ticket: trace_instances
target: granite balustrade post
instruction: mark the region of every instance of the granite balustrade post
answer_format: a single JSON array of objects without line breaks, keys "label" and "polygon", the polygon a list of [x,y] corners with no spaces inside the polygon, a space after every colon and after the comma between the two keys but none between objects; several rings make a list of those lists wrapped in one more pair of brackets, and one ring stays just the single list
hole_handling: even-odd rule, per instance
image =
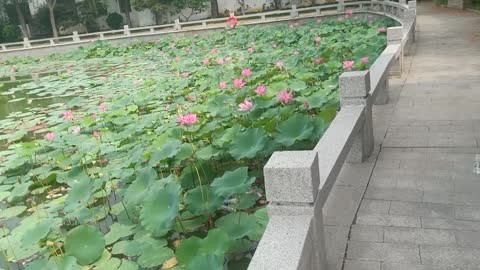
[{"label": "granite balustrade post", "polygon": [[264,171],[266,198],[270,202],[267,208],[269,216],[269,223],[247,270],[326,270],[326,252],[323,222],[323,212],[321,207],[314,208],[314,204],[320,183],[320,175],[317,151],[283,151],[274,153],[264,167]]},{"label": "granite balustrade post", "polygon": [[370,81],[370,73],[367,69],[366,71],[359,71],[345,72],[339,77],[340,95],[340,102],[342,107],[349,106],[365,106],[365,121],[355,137],[350,151],[346,160],[351,163],[361,163],[369,157],[373,151],[374,143],[371,99],[369,97],[369,93],[371,88]]}]

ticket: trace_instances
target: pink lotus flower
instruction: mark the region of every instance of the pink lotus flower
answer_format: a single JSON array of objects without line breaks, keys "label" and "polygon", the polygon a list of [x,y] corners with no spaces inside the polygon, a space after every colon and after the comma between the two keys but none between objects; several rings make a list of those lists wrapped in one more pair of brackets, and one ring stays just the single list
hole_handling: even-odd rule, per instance
[{"label": "pink lotus flower", "polygon": [[107,79],[107,77],[106,76],[102,76],[100,79],[103,81],[106,81]]},{"label": "pink lotus flower", "polygon": [[252,48],[248,48],[248,52],[251,53],[255,50]]},{"label": "pink lotus flower", "polygon": [[69,111],[64,112],[63,115],[63,119],[65,120],[69,120],[73,119],[73,112],[69,110]]},{"label": "pink lotus flower", "polygon": [[368,57],[365,57],[361,58],[361,60],[362,64],[366,65],[369,61],[369,58]]},{"label": "pink lotus flower", "polygon": [[103,103],[99,105],[99,110],[103,112],[107,111],[108,109],[107,105],[104,103]]},{"label": "pink lotus flower", "polygon": [[191,95],[190,95],[186,98],[190,101],[194,101],[195,98]]},{"label": "pink lotus flower", "polygon": [[369,15],[366,17],[370,18],[373,18],[373,15]]},{"label": "pink lotus flower", "polygon": [[210,64],[210,60],[209,59],[205,59],[204,58],[203,63],[206,65]]},{"label": "pink lotus flower", "polygon": [[220,88],[223,89],[227,88],[227,83],[225,82],[220,82],[219,85]]},{"label": "pink lotus flower", "polygon": [[339,17],[338,20],[340,22],[342,22],[344,19],[344,17]]},{"label": "pink lotus flower", "polygon": [[295,51],[294,54],[294,55],[298,55],[297,56],[301,53],[299,51]]},{"label": "pink lotus flower", "polygon": [[81,130],[80,126],[77,126],[73,128],[72,133],[73,135],[77,135],[80,134]]},{"label": "pink lotus flower", "polygon": [[278,95],[279,98],[281,103],[285,105],[293,101],[294,101],[293,95],[292,94],[290,90],[290,92],[286,90],[282,90]]},{"label": "pink lotus flower", "polygon": [[323,62],[325,60],[322,58],[316,58],[315,61],[318,65],[319,64]]},{"label": "pink lotus flower", "polygon": [[56,135],[55,133],[51,132],[50,132],[48,133],[43,137],[47,140],[52,141],[55,139]]},{"label": "pink lotus flower", "polygon": [[241,74],[243,75],[241,76],[249,77],[253,74],[252,73],[251,69],[244,69]]},{"label": "pink lotus flower", "polygon": [[218,64],[222,65],[226,62],[222,59],[218,59],[217,62]]},{"label": "pink lotus flower", "polygon": [[309,107],[309,103],[306,101],[304,101],[303,105],[305,109],[308,109]]},{"label": "pink lotus flower", "polygon": [[175,61],[179,62],[180,61],[180,57],[178,56],[176,56],[175,59]]},{"label": "pink lotus flower", "polygon": [[186,48],[185,51],[189,53],[191,50],[190,48]]},{"label": "pink lotus flower", "polygon": [[266,90],[267,90],[266,86],[261,85],[257,87],[255,91],[255,93],[259,95],[263,95],[266,94]]},{"label": "pink lotus flower", "polygon": [[351,71],[354,65],[354,61],[348,60],[344,61],[343,62],[343,68],[350,71],[350,69]]},{"label": "pink lotus flower", "polygon": [[172,105],[168,104],[166,106],[165,104],[165,109],[168,110],[170,110],[171,106]]},{"label": "pink lotus flower", "polygon": [[218,53],[218,49],[214,48],[213,50],[212,48],[212,53],[217,54]]},{"label": "pink lotus flower", "polygon": [[239,57],[239,61],[244,61],[246,59],[243,57]]},{"label": "pink lotus flower", "polygon": [[354,20],[358,20],[358,16],[356,16],[355,15]]},{"label": "pink lotus flower", "polygon": [[225,62],[229,62],[232,61],[232,57],[230,56],[229,56],[225,58]]},{"label": "pink lotus flower", "polygon": [[295,25],[291,24],[290,23],[289,28],[294,28],[294,26]]},{"label": "pink lotus flower", "polygon": [[189,75],[189,72],[185,72],[181,73],[181,76],[185,78],[189,77],[190,73]]},{"label": "pink lotus flower", "polygon": [[322,21],[322,19],[317,19],[317,24],[320,24]]},{"label": "pink lotus flower", "polygon": [[94,131],[93,134],[93,135],[95,138],[99,138],[100,136],[99,132],[98,131]]},{"label": "pink lotus flower", "polygon": [[321,37],[317,36],[315,38],[315,42],[317,42],[317,43],[321,41]]},{"label": "pink lotus flower", "polygon": [[176,48],[175,45],[171,44],[173,45],[170,45],[171,50],[172,49],[175,49]]},{"label": "pink lotus flower", "polygon": [[179,114],[178,121],[181,126],[186,125],[191,125],[195,124],[198,120],[197,115],[193,113],[187,113],[187,114],[183,116],[184,115]]},{"label": "pink lotus flower", "polygon": [[378,31],[382,33],[386,32],[386,31],[385,27],[381,27],[377,29],[379,30]]},{"label": "pink lotus flower", "polygon": [[353,14],[353,10],[349,9],[345,12],[350,16]]},{"label": "pink lotus flower", "polygon": [[95,120],[97,119],[97,116],[94,112],[91,116],[92,119]]},{"label": "pink lotus flower", "polygon": [[253,103],[246,99],[242,102],[244,103],[240,103],[238,107],[239,107],[238,111],[248,111],[252,109],[253,107]]},{"label": "pink lotus flower", "polygon": [[276,63],[277,67],[282,68],[284,67],[284,62],[280,61],[279,61]]},{"label": "pink lotus flower", "polygon": [[239,89],[243,88],[246,84],[247,83],[242,80],[244,79],[235,79],[233,83],[233,85],[234,87]]}]

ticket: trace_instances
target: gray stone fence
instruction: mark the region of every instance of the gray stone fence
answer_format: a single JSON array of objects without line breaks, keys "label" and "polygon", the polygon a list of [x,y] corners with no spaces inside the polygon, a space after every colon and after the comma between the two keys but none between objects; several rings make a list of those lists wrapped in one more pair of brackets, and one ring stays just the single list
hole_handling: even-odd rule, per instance
[{"label": "gray stone fence", "polygon": [[[323,207],[345,161],[353,163],[363,162],[372,152],[374,145],[372,119],[372,105],[377,104],[386,104],[389,98],[388,87],[389,75],[401,74],[405,46],[414,41],[415,33],[416,1],[411,1],[406,4],[401,4],[402,11],[400,16],[401,26],[388,28],[387,33],[388,45],[368,71],[344,72],[339,79],[341,102],[341,109],[314,149],[310,151],[291,151],[275,152],[264,167],[266,195],[269,204],[267,208],[270,219],[265,232],[258,246],[248,270],[326,270],[326,250],[323,223]],[[388,12],[392,10],[387,8],[377,12]]]},{"label": "gray stone fence", "polygon": [[[115,42],[129,40],[134,42],[143,41],[152,41],[157,39],[164,35],[184,33],[202,33],[224,29],[226,25],[225,17],[217,19],[212,19],[188,22],[181,22],[177,20],[172,24],[159,25],[146,27],[130,28],[126,25],[124,29],[84,34],[79,34],[74,31],[72,35],[55,38],[31,40],[27,38],[20,42],[0,44],[0,58],[5,59],[14,56],[32,56],[36,57],[45,56],[57,52],[65,52],[88,44],[97,40],[108,40]],[[357,13],[373,13],[391,17],[398,21],[407,16],[411,16],[411,10],[406,8],[405,0],[398,0],[401,2],[387,1],[360,1],[344,2],[344,0],[338,0],[337,4],[326,5],[303,8],[297,8],[294,4],[290,10],[284,10],[253,14],[237,17],[240,25],[254,25],[269,24],[295,20],[337,15],[344,12],[349,9]]]}]

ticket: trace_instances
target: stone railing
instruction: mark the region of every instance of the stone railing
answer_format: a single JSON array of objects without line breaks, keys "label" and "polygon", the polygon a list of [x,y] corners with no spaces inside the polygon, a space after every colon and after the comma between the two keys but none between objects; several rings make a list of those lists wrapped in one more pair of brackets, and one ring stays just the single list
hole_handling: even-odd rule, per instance
[{"label": "stone railing", "polygon": [[[384,5],[382,10],[373,10],[374,13],[395,11],[390,15],[398,18],[402,26],[387,28],[387,46],[368,71],[344,72],[339,79],[341,102],[341,109],[314,149],[310,151],[293,151],[275,152],[264,167],[266,195],[269,204],[267,208],[270,219],[265,232],[258,246],[248,270],[326,270],[326,251],[323,221],[323,207],[345,161],[353,163],[363,162],[372,152],[374,147],[372,109],[373,104],[386,104],[389,98],[388,85],[389,74],[401,74],[405,46],[414,41],[415,31],[416,2],[411,0],[408,4]],[[378,8],[378,2],[372,2],[374,7]],[[399,13],[397,7],[401,9]]]},{"label": "stone railing", "polygon": [[[61,52],[73,49],[97,40],[102,40],[119,41],[127,39],[137,42],[143,40],[147,41],[154,40],[163,35],[188,32],[197,32],[201,33],[206,31],[224,29],[226,24],[224,18],[212,19],[188,22],[181,22],[177,19],[174,24],[159,25],[146,27],[130,28],[127,26],[120,30],[116,30],[83,34],[79,34],[75,32],[71,35],[54,38],[30,40],[26,38],[21,42],[0,44],[0,57],[6,58],[13,56],[44,56],[56,52]],[[273,23],[294,20],[336,15],[343,12],[347,9],[351,9],[356,12],[368,12],[391,17],[399,21],[405,17],[411,16],[411,10],[406,7],[405,0],[400,0],[400,2],[386,1],[364,1],[344,2],[344,0],[338,0],[337,4],[317,6],[297,9],[294,4],[290,10],[284,10],[268,12],[236,17],[241,25],[253,25]]]}]

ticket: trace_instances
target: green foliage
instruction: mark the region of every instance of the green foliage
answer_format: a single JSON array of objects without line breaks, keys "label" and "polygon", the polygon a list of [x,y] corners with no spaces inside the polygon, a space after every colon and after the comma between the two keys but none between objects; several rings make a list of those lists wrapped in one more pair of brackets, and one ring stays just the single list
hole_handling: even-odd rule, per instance
[{"label": "green foliage", "polygon": [[110,13],[107,18],[106,21],[108,25],[111,29],[121,29],[123,26],[124,25],[123,18],[121,15],[115,12],[114,13]]},{"label": "green foliage", "polygon": [[[8,261],[30,260],[26,269],[54,269],[59,265],[65,269],[159,269],[169,264],[176,269],[222,269],[226,263],[234,269],[244,269],[256,247],[268,222],[265,204],[262,168],[273,151],[312,149],[339,109],[338,78],[343,71],[342,61],[355,60],[354,70],[362,70],[369,67],[385,47],[387,37],[377,29],[391,25],[391,20],[376,20],[369,24],[368,18],[350,19],[342,21],[326,20],[320,24],[313,22],[291,28],[287,25],[253,28],[242,27],[205,36],[166,36],[157,42],[118,46],[98,41],[76,51],[35,60],[23,57],[0,67],[0,72],[7,74],[15,63],[18,74],[36,69],[55,73],[32,82],[22,82],[4,91],[4,96],[14,104],[26,104],[26,108],[0,120],[0,140],[6,144],[0,151],[0,199],[7,205],[0,213],[0,223],[19,217],[22,221],[8,230],[0,232],[0,249],[4,250]],[[293,97],[287,102],[281,102],[279,94],[287,90]],[[245,100],[252,103],[249,110],[238,110]],[[233,87],[233,79],[242,79],[245,85]],[[266,86],[266,93],[256,93],[257,86]],[[50,103],[43,106],[34,103],[50,98]],[[369,64],[360,64],[361,57],[369,57]],[[48,132],[55,134],[55,138],[41,138]],[[251,69],[251,76],[241,74],[244,69]],[[316,37],[322,37],[318,45]]]},{"label": "green foliage", "polygon": [[4,25],[2,29],[2,35],[3,39],[7,42],[13,42],[20,41],[22,37],[22,33],[20,28],[16,25],[10,24],[6,24],[8,25]]}]

